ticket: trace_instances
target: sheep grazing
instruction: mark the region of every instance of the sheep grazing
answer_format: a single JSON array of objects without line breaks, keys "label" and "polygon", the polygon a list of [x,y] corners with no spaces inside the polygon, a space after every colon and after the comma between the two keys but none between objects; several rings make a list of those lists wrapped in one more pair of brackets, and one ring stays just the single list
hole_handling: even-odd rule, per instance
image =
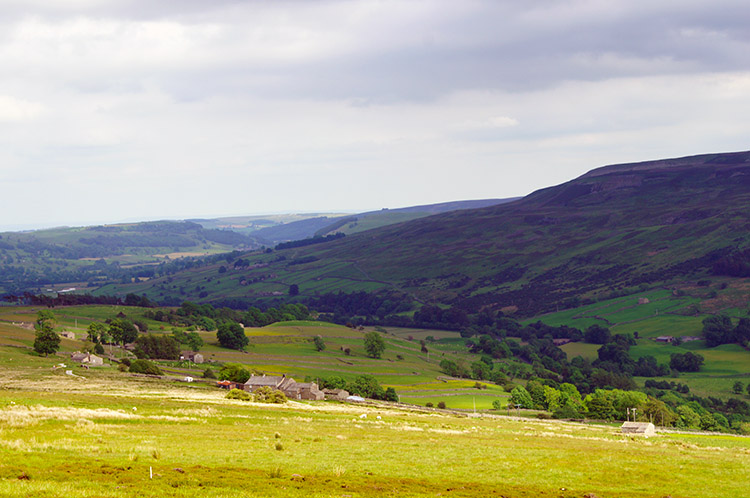
[{"label": "sheep grazing", "polygon": [[360,419],[366,419],[367,417],[367,415],[365,414],[361,414],[360,417]]}]

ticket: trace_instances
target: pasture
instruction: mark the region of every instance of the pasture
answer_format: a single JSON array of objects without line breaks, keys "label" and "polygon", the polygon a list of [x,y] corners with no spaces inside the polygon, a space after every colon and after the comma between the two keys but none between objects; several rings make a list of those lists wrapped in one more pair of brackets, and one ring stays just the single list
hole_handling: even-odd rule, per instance
[{"label": "pasture", "polygon": [[648,439],[620,435],[616,427],[500,417],[491,415],[463,416],[446,412],[423,413],[383,405],[367,407],[330,402],[295,402],[270,406],[224,399],[224,392],[214,388],[132,376],[109,368],[75,372],[83,377],[71,377],[50,368],[57,359],[34,357],[19,348],[0,347],[0,495],[10,497],[228,497],[432,496],[581,497],[591,492],[600,497],[744,497],[750,468],[750,438],[709,435],[662,434]]}]

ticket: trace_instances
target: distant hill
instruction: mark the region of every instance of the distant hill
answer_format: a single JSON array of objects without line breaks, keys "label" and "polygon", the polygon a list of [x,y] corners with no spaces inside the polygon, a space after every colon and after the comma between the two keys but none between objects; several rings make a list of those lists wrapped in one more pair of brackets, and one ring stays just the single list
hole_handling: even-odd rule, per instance
[{"label": "distant hill", "polygon": [[348,235],[385,226],[452,211],[468,209],[473,209],[511,202],[520,198],[509,198],[505,199],[494,199],[459,201],[409,207],[392,209],[385,208],[381,210],[368,212],[341,218],[317,231],[314,235],[320,236],[340,232]]},{"label": "distant hill", "polygon": [[[192,222],[160,221],[84,227],[66,227],[28,232],[8,232],[0,234],[0,286],[3,292],[10,293],[36,289],[40,290],[64,283],[76,283],[77,287],[95,287],[99,283],[113,279],[120,279],[130,274],[126,268],[141,265],[156,265],[187,256],[195,257],[229,252],[233,250],[248,250],[259,246],[255,239],[233,231],[204,228],[200,225]],[[144,276],[148,276],[148,270],[141,270]]]},{"label": "distant hill", "polygon": [[[334,242],[245,257],[250,265],[220,279],[221,285],[215,283],[216,269],[207,268],[190,272],[191,287],[199,280],[206,299],[224,297],[251,300],[273,295],[286,295],[290,285],[297,284],[301,296],[313,296],[328,292],[399,290],[422,301],[457,305],[469,310],[518,308],[518,313],[528,316],[615,293],[634,292],[638,287],[702,280],[746,264],[750,268],[750,169],[750,152],[705,155],[600,168],[567,183],[541,190],[514,202],[475,209],[459,210],[356,233]],[[170,293],[158,280],[131,288],[156,297]],[[126,288],[109,288],[122,293]]]},{"label": "distant hill", "polygon": [[[0,292],[8,294],[67,290],[90,291],[102,285],[117,281],[123,284],[168,275],[218,260],[216,255],[274,246],[281,242],[311,238],[320,230],[329,227],[345,215],[334,213],[302,213],[293,214],[252,215],[182,221],[165,221],[117,224],[85,227],[64,227],[26,232],[8,232],[0,234]],[[464,206],[478,205],[495,201],[462,201],[395,210],[379,219],[377,226],[399,222],[398,213],[414,211],[410,216],[426,216],[431,213]],[[180,295],[187,295],[187,290],[180,288]]]},{"label": "distant hill", "polygon": [[330,226],[337,219],[347,219],[347,216],[331,217],[326,216],[311,218],[278,225],[271,227],[264,228],[254,232],[255,236],[269,243],[269,245],[274,245],[279,242],[304,239],[314,236],[318,232]]}]

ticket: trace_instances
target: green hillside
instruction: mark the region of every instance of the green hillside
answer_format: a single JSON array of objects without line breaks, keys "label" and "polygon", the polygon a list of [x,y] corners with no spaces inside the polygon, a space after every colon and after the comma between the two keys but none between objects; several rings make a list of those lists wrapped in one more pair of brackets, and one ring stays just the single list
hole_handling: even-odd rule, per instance
[{"label": "green hillside", "polygon": [[[352,234],[342,240],[268,253],[251,253],[244,256],[249,264],[218,278],[219,264],[196,271],[132,285],[105,287],[101,293],[144,293],[153,298],[175,297],[174,288],[201,288],[206,301],[218,301],[227,297],[249,300],[285,295],[292,284],[298,285],[301,299],[331,292],[393,290],[412,296],[421,302],[451,304],[473,313],[481,309],[510,309],[525,317],[619,295],[632,294],[642,288],[716,282],[717,274],[738,275],[748,256],[742,252],[748,245],[747,213],[750,209],[750,153],[704,155],[676,160],[601,168],[568,183],[538,191],[519,201],[479,209],[455,211]],[[740,299],[747,296],[747,288],[729,283]]]}]

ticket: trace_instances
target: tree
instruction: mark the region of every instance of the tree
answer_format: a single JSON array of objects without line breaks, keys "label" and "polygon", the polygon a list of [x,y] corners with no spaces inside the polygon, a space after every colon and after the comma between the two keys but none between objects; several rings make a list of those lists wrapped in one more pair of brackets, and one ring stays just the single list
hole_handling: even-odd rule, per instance
[{"label": "tree", "polygon": [[249,343],[249,340],[245,334],[243,327],[238,324],[239,323],[229,321],[223,323],[218,327],[217,334],[217,338],[222,347],[239,350],[243,350],[245,346]]},{"label": "tree", "polygon": [[99,322],[92,322],[89,326],[87,330],[88,334],[88,340],[95,343],[99,343],[103,342],[104,337],[107,333],[107,327],[103,324]]},{"label": "tree", "polygon": [[289,293],[288,291],[289,296],[295,296],[299,295],[299,286],[296,284],[292,284],[289,288]]},{"label": "tree", "polygon": [[313,341],[315,348],[318,352],[321,352],[326,349],[326,345],[321,336],[314,336]]},{"label": "tree", "polygon": [[388,387],[385,392],[385,400],[388,401],[393,402],[397,402],[399,401],[399,397],[393,387]]},{"label": "tree", "polygon": [[510,400],[514,407],[519,404],[521,408],[533,409],[534,403],[528,391],[522,386],[516,386],[511,392]]},{"label": "tree", "polygon": [[53,326],[55,319],[51,311],[47,310],[41,310],[37,316],[37,320],[35,324],[36,334],[35,340],[33,346],[35,352],[48,356],[49,353],[55,354],[59,349],[60,341],[60,337],[54,330]]},{"label": "tree", "polygon": [[368,398],[377,399],[383,399],[385,396],[385,392],[375,377],[368,374],[364,374],[355,378],[353,382],[347,385],[348,390],[353,394]]},{"label": "tree", "polygon": [[611,396],[610,396],[608,391],[597,389],[594,394],[587,396],[585,402],[589,417],[596,419],[607,420],[614,420],[616,413]]},{"label": "tree", "polygon": [[219,372],[219,380],[228,380],[240,383],[245,383],[250,378],[251,374],[243,365],[235,363],[228,363],[223,365]]},{"label": "tree", "polygon": [[717,315],[708,317],[702,321],[703,325],[703,333],[707,347],[714,347],[723,344],[734,342],[734,332],[731,320],[727,315]]},{"label": "tree", "polygon": [[378,332],[372,331],[365,334],[364,341],[364,345],[367,355],[373,358],[381,358],[382,355],[385,349],[385,342],[381,335]]},{"label": "tree", "polygon": [[150,375],[163,375],[162,370],[158,366],[151,362],[147,360],[143,359],[139,359],[132,362],[128,370],[132,373],[140,373]]},{"label": "tree", "polygon": [[585,342],[595,344],[605,344],[609,341],[611,337],[611,333],[609,329],[596,324],[589,327],[585,332],[584,337]]},{"label": "tree", "polygon": [[670,426],[675,421],[676,416],[665,403],[650,396],[649,396],[647,401],[643,406],[643,413],[648,419],[656,424],[664,426]]},{"label": "tree", "polygon": [[109,325],[109,333],[114,341],[123,345],[132,342],[137,338],[138,334],[137,330],[131,322],[122,318],[114,318]]},{"label": "tree", "polygon": [[695,429],[700,428],[701,416],[699,415],[687,405],[681,405],[676,408],[677,415],[676,426],[679,428],[690,428]]},{"label": "tree", "polygon": [[732,389],[735,394],[742,394],[744,390],[744,386],[742,382],[738,381],[736,382],[735,382]]},{"label": "tree", "polygon": [[698,372],[704,361],[704,357],[699,354],[695,354],[691,352],[688,352],[684,354],[674,353],[670,355],[670,367],[674,370],[685,372]]},{"label": "tree", "polygon": [[136,338],[134,353],[138,358],[145,359],[143,358],[159,359],[178,360],[180,353],[179,343],[173,337],[162,335],[142,335]]}]

